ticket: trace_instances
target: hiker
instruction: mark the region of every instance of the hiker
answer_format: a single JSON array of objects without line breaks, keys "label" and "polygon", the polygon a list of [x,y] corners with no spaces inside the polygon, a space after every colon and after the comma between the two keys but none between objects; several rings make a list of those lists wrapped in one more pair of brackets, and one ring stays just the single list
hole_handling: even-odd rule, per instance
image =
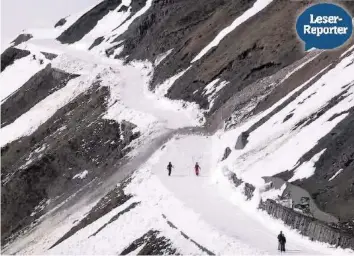
[{"label": "hiker", "polygon": [[278,242],[279,242],[278,246],[278,250],[282,251],[280,252],[285,252],[285,247],[286,239],[283,233],[282,232],[281,230],[280,233],[277,238],[278,238]]},{"label": "hiker", "polygon": [[168,165],[167,164],[168,175],[171,176],[171,174],[173,166],[170,161]]},{"label": "hiker", "polygon": [[195,167],[195,172],[198,177],[199,175],[200,167],[198,163],[199,162],[196,162]]}]

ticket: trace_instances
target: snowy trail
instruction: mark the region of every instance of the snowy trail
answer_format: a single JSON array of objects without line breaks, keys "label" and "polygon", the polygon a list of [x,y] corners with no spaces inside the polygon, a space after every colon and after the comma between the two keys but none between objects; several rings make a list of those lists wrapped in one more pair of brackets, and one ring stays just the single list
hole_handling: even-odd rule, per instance
[{"label": "snowy trail", "polygon": [[[212,158],[214,158],[212,151],[211,139],[203,136],[188,136],[171,140],[163,150],[160,160],[152,169],[166,187],[170,191],[189,208],[193,209],[204,220],[222,233],[229,236],[265,253],[273,254],[277,254],[277,235],[279,231],[271,227],[272,223],[266,223],[238,206],[233,204],[221,195],[216,185],[212,183],[210,178],[213,174]],[[312,254],[325,253],[330,254],[335,253],[331,249],[319,244],[311,243],[307,238],[303,238],[298,234],[289,234],[287,245],[288,254]],[[193,166],[197,160],[201,168],[201,176],[196,177],[194,173]],[[171,177],[167,176],[166,166],[170,160],[174,166]]]},{"label": "snowy trail", "polygon": [[[89,89],[98,76],[102,79],[101,85],[109,87],[111,92],[110,94],[109,105],[105,118],[115,120],[120,123],[123,120],[129,121],[137,125],[140,132],[147,132],[158,129],[174,129],[197,126],[201,125],[198,119],[200,115],[199,109],[192,107],[183,108],[179,102],[174,102],[163,97],[158,96],[148,90],[148,85],[152,75],[153,69],[152,64],[148,62],[144,63],[133,63],[125,66],[122,60],[110,59],[102,56],[78,49],[73,46],[62,45],[55,41],[46,39],[32,41],[23,48],[34,52],[38,52],[42,49],[59,55],[52,63],[53,67],[74,74],[81,74],[81,76],[69,82],[68,85],[57,91],[52,94],[38,103],[12,123],[1,129],[1,139],[0,144],[4,145],[21,137],[32,134],[37,128],[55,114],[56,111],[80,94]],[[4,73],[13,75],[11,67]],[[24,76],[21,81],[21,85],[29,78]],[[2,73],[0,81],[6,78]],[[31,71],[31,75],[35,73],[40,70]],[[0,97],[7,97],[10,92]],[[20,86],[16,85],[14,89],[18,89]],[[27,125],[18,125],[23,123]]]}]

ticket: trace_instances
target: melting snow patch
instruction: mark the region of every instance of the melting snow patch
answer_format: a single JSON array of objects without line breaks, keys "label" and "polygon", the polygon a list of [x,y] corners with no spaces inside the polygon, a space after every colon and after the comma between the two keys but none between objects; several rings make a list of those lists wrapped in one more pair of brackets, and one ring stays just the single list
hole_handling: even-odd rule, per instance
[{"label": "melting snow patch", "polygon": [[157,56],[156,61],[155,59],[154,65],[157,66],[173,51],[173,48],[169,50],[168,51]]},{"label": "melting snow patch", "polygon": [[315,172],[315,165],[316,163],[324,152],[325,152],[326,149],[323,149],[318,153],[313,156],[308,162],[305,162],[295,170],[294,176],[289,180],[289,182],[293,182],[293,181],[311,177]]},{"label": "melting snow patch", "polygon": [[76,178],[83,179],[88,175],[88,171],[86,170],[84,170],[84,171],[80,173],[75,175],[72,179],[78,179]]},{"label": "melting snow patch", "polygon": [[331,181],[339,175],[343,170],[344,169],[341,169],[337,171],[329,180],[330,181]]}]

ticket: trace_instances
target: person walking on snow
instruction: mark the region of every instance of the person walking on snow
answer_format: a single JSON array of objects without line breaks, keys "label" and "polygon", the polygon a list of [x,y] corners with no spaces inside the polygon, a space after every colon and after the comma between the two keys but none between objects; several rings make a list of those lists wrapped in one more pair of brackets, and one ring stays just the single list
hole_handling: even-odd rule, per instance
[{"label": "person walking on snow", "polygon": [[173,166],[170,161],[168,165],[167,164],[168,175],[171,176],[171,174]]},{"label": "person walking on snow", "polygon": [[286,239],[283,233],[282,232],[281,230],[280,233],[277,238],[278,238],[279,245],[278,246],[278,250],[282,251],[280,252],[285,252],[285,247]]},{"label": "person walking on snow", "polygon": [[195,165],[195,170],[196,176],[199,176],[200,167],[197,161]]}]

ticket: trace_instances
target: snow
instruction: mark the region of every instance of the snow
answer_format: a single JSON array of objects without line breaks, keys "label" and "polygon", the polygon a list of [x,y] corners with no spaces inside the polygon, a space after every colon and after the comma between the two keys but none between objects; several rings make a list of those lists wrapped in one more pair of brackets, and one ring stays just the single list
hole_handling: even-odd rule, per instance
[{"label": "snow", "polygon": [[165,96],[168,92],[168,91],[172,86],[176,80],[177,80],[185,74],[191,67],[191,66],[186,69],[179,72],[173,76],[169,78],[162,83],[156,86],[155,90],[153,91],[159,96]]},{"label": "snow", "polygon": [[124,33],[124,32],[128,30],[129,27],[133,22],[135,20],[139,17],[143,15],[144,13],[148,11],[148,10],[152,5],[153,0],[147,0],[145,6],[142,8],[137,12],[128,20],[126,21],[122,24],[117,29],[113,31],[115,33],[113,34],[120,35]]},{"label": "snow", "polygon": [[[345,67],[351,60],[351,55],[341,61],[336,67],[326,73],[315,83],[302,93],[293,101],[257,129],[250,134],[246,147],[242,150],[233,151],[224,164],[231,170],[235,172],[239,178],[256,186],[260,187],[264,182],[261,176],[271,176],[284,171],[293,169],[302,155],[303,155],[314,147],[320,139],[333,129],[338,123],[346,117],[346,114],[341,115],[331,121],[328,121],[333,115],[349,109],[352,105],[354,87],[348,89],[347,97],[343,99],[337,104],[304,128],[300,127],[294,130],[292,129],[297,123],[323,108],[333,97],[343,92],[343,86],[349,84],[353,80],[351,74],[354,68],[353,65]],[[226,133],[221,136],[220,141],[216,141],[216,147],[220,147],[220,153],[227,145],[232,149],[238,135],[253,123],[280,104],[282,102],[278,102],[264,113],[262,113],[253,120],[234,130]],[[282,121],[290,113],[294,114],[290,119],[285,122]],[[311,95],[311,100],[306,100]],[[289,96],[296,92],[294,90]],[[287,95],[282,101],[289,97]]]},{"label": "snow", "polygon": [[[132,62],[125,66],[122,60],[103,58],[100,54],[105,44],[90,52],[83,46],[96,36],[110,32],[115,22],[121,18],[115,10],[105,16],[87,38],[71,46],[63,45],[45,38],[32,40],[23,46],[35,51],[45,46],[48,51],[60,54],[52,63],[53,67],[82,76],[71,80],[66,86],[50,95],[0,131],[1,146],[33,132],[59,109],[89,89],[94,82],[100,81],[100,85],[109,88],[108,109],[103,117],[121,122],[125,120],[137,125],[136,129],[144,133],[129,146],[142,146],[128,155],[154,153],[146,162],[139,166],[125,192],[134,195],[131,199],[114,209],[52,249],[48,249],[54,242],[74,226],[73,220],[80,221],[93,205],[82,204],[76,209],[44,221],[36,231],[10,250],[22,253],[45,254],[118,254],[138,238],[150,230],[159,230],[163,236],[172,241],[172,245],[182,254],[204,254],[194,243],[182,236],[181,232],[216,254],[258,255],[275,253],[277,244],[276,237],[280,230],[284,231],[288,241],[287,246],[290,254],[346,254],[346,250],[329,248],[327,244],[315,243],[257,209],[260,198],[276,198],[283,193],[286,183],[279,189],[265,191],[263,176],[270,176],[297,167],[290,181],[311,177],[315,170],[315,164],[326,149],[321,150],[309,161],[297,166],[300,157],[315,146],[319,140],[335,127],[347,114],[341,115],[328,122],[333,115],[353,107],[354,87],[348,87],[346,97],[310,124],[293,129],[296,124],[323,108],[333,97],[342,93],[345,85],[352,82],[353,65],[349,65],[353,55],[343,59],[336,67],[328,72],[285,107],[250,134],[249,141],[243,150],[234,150],[234,145],[239,134],[244,131],[312,81],[314,77],[293,91],[270,108],[230,131],[218,131],[214,136],[178,135],[178,129],[202,125],[202,112],[196,104],[170,100],[164,97],[175,81],[185,74],[189,68],[178,73],[165,81],[152,92],[148,88],[155,68],[173,49],[157,57],[154,63],[146,62]],[[201,58],[208,50],[215,46],[231,31],[269,4],[271,0],[263,1],[259,0],[230,26],[222,31],[197,57]],[[234,172],[239,178],[256,186],[253,199],[247,202],[242,192],[244,185],[235,188],[224,174]],[[226,86],[228,82],[215,79],[202,90],[212,106],[218,92]],[[153,138],[168,137],[169,133],[177,134],[159,149],[151,147]],[[132,21],[148,9],[153,1],[147,1],[146,6],[114,32],[122,33]],[[111,218],[131,205],[140,202],[137,206],[109,224]],[[220,158],[228,145],[232,150],[230,156],[221,163]],[[201,176],[195,176],[193,168],[196,161],[201,165]],[[167,175],[166,165],[170,160],[174,166],[171,177]],[[88,170],[75,175],[72,179],[84,179],[88,174]],[[313,57],[288,74],[285,79],[309,62]],[[33,150],[38,154],[47,149],[44,145]],[[67,202],[70,198],[45,215],[50,214]],[[294,113],[288,121],[282,122],[289,113]],[[93,236],[95,232],[105,224],[109,225]],[[168,226],[167,220],[172,222],[178,229]],[[343,170],[339,170],[329,181],[333,180]],[[18,61],[13,68],[20,68],[22,63]],[[67,126],[62,126],[58,131],[64,130]],[[49,220],[55,220],[53,226]],[[111,144],[115,141],[105,141]]]},{"label": "snow", "polygon": [[[105,50],[111,48],[114,44],[114,40],[120,35],[127,31],[129,27],[135,20],[146,12],[150,8],[152,4],[152,0],[147,0],[145,5],[140,10],[130,17],[131,13],[131,0],[125,0],[114,10],[111,11],[100,20],[99,20],[97,25],[86,35],[79,41],[71,45],[72,48],[78,50],[87,50],[92,44],[96,38],[103,36],[110,39],[109,40],[105,40],[99,45],[93,48],[91,51],[105,56]],[[123,5],[129,7],[127,11],[118,11]],[[117,53],[118,53],[124,48],[118,48]]]},{"label": "snow", "polygon": [[331,181],[339,175],[343,170],[344,169],[340,169],[328,180]]},{"label": "snow", "polygon": [[170,55],[170,54],[173,50],[173,48],[169,50],[168,51],[157,56],[155,60],[154,65],[157,66],[169,55]]},{"label": "snow", "polygon": [[83,179],[88,175],[88,171],[86,170],[84,170],[84,171],[75,175],[72,179]]},{"label": "snow", "polygon": [[81,93],[87,90],[91,86],[95,79],[95,77],[87,77],[81,76],[76,78],[69,81],[66,86],[48,96],[33,107],[27,112],[22,115],[18,118],[12,123],[4,127],[0,131],[0,145],[2,146],[21,137],[28,135],[32,133],[42,124],[52,117],[57,110],[64,106]]},{"label": "snow", "polygon": [[[219,170],[215,169],[214,154],[212,145],[213,141],[207,136],[177,136],[172,139],[162,148],[156,151],[153,155],[135,174],[132,181],[124,191],[133,195],[132,199],[103,216],[95,222],[89,225],[46,253],[66,255],[81,254],[118,254],[134,241],[150,230],[160,230],[161,235],[172,241],[172,245],[182,254],[199,254],[203,253],[197,246],[181,236],[180,231],[184,233],[192,239],[216,254],[261,255],[275,254],[279,230],[283,230],[288,240],[287,249],[292,254],[336,254],[345,255],[350,253],[346,250],[329,248],[326,244],[314,242],[287,227],[280,221],[273,219],[262,211],[257,210],[254,206],[257,200],[245,201],[244,197],[239,191],[243,188],[233,188],[231,184]],[[140,202],[140,204],[111,223],[94,236],[90,236],[106,223],[115,215],[134,202]],[[201,167],[201,176],[195,176],[193,166],[197,160]],[[175,167],[172,172],[172,176],[167,175],[166,165],[170,160]],[[167,223],[168,219],[177,229],[172,228]],[[117,229],[122,235],[117,239]]]},{"label": "snow", "polygon": [[353,45],[349,47],[346,51],[341,54],[341,57],[343,57],[348,53],[354,49],[354,45]]},{"label": "snow", "polygon": [[[1,83],[0,98],[1,102],[2,102],[13,93],[17,90],[35,74],[45,67],[48,62],[45,57],[41,54],[36,56],[36,60],[33,60],[32,54],[28,55],[28,56],[15,61],[12,65],[8,66],[0,75],[0,85]],[[39,58],[43,59],[43,64],[39,64]]]},{"label": "snow", "polygon": [[[91,46],[95,39],[99,37],[104,36],[110,35],[113,30],[123,24],[124,21],[129,17],[130,13],[131,7],[130,8],[131,1],[123,1],[116,9],[112,10],[100,20],[98,22],[96,26],[87,34],[79,41],[72,45],[75,49],[79,49],[86,50]],[[107,46],[104,48],[109,48],[110,43],[105,41],[100,44],[100,47],[97,46],[91,50],[94,51],[102,51],[102,45]],[[129,7],[127,11],[125,12],[118,12],[123,5]]]},{"label": "snow", "polygon": [[[1,23],[2,21],[1,30],[2,28],[1,37],[1,51],[13,44],[8,43],[13,40],[18,34],[23,33],[31,32],[31,30],[23,31],[23,29],[31,28],[41,28],[44,30],[49,31],[49,29],[60,31],[64,30],[90,9],[98,3],[102,1],[98,0],[75,0],[77,1],[67,0],[56,1],[38,0],[27,1],[19,0],[1,0]],[[68,15],[69,14],[73,14],[66,18],[67,22],[64,26],[54,29],[54,26],[59,19]],[[21,10],[18,16],[13,14],[19,12],[19,6]]]},{"label": "snow", "polygon": [[219,33],[206,47],[201,50],[201,52],[190,62],[192,63],[200,59],[211,49],[219,44],[221,40],[227,36],[230,33],[237,27],[262,10],[270,4],[273,0],[257,0],[252,7],[243,13],[242,15],[235,19],[231,25],[225,28],[221,31]]},{"label": "snow", "polygon": [[299,180],[311,177],[315,172],[315,165],[316,163],[324,152],[325,152],[326,149],[323,149],[318,153],[313,156],[308,162],[305,162],[295,170],[294,176],[290,179],[289,178],[289,182],[292,182],[296,180]]},{"label": "snow", "polygon": [[203,93],[208,96],[208,102],[210,103],[209,107],[209,111],[213,106],[214,102],[217,96],[217,93],[226,86],[229,82],[225,81],[223,81],[219,83],[219,77],[211,82],[204,88]]},{"label": "snow", "polygon": [[318,51],[318,53],[312,57],[308,59],[304,62],[300,64],[300,65],[293,69],[281,80],[279,84],[283,83],[286,80],[293,74],[295,73],[306,65],[319,56],[322,52],[323,51]]},{"label": "snow", "polygon": [[[160,95],[156,95],[148,90],[148,86],[153,72],[152,64],[147,62],[138,62],[128,65],[124,65],[122,60],[114,60],[95,55],[88,52],[79,50],[47,40],[37,40],[26,46],[26,47],[36,51],[43,46],[47,48],[49,52],[56,52],[60,55],[52,62],[52,67],[60,69],[69,73],[82,75],[69,81],[66,86],[50,95],[37,104],[17,119],[12,123],[1,129],[0,133],[1,137],[0,141],[0,145],[4,145],[23,136],[33,133],[38,127],[49,119],[59,109],[89,89],[95,81],[101,81],[99,85],[109,87],[111,91],[109,102],[109,106],[105,118],[112,119],[120,122],[123,120],[129,121],[137,125],[142,132],[153,129],[164,128],[177,128],[200,125],[202,117],[202,113],[199,108],[195,103],[186,103],[182,101],[172,101]],[[16,72],[18,72],[18,65],[15,65]],[[175,118],[170,118],[172,112]],[[64,51],[66,54],[59,54]]]}]

